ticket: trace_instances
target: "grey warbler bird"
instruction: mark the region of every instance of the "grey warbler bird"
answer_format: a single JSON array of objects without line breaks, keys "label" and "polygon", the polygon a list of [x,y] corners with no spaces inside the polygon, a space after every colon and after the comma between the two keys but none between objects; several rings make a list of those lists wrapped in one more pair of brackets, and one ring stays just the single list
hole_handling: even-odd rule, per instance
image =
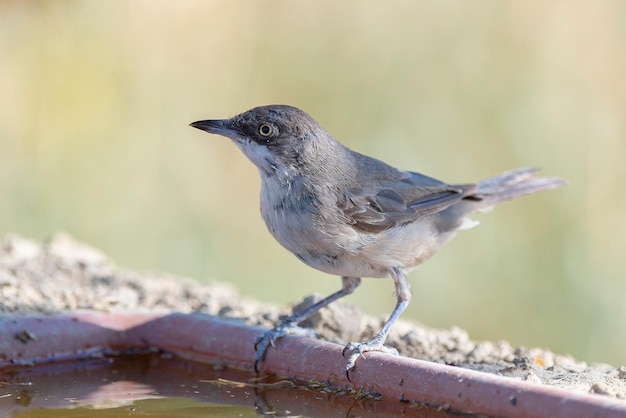
[{"label": "grey warbler bird", "polygon": [[359,285],[362,277],[377,278],[392,277],[398,302],[380,331],[368,342],[351,342],[344,347],[343,354],[347,359],[345,368],[347,376],[363,353],[371,351],[398,352],[384,345],[391,327],[408,305],[411,298],[411,286],[404,275],[432,256],[459,231],[470,228],[477,224],[469,215],[491,209],[494,205],[545,189],[562,186],[567,183],[559,178],[535,177],[539,169],[525,168],[509,171],[474,184],[451,185],[415,172],[400,170],[381,161],[350,150],[336,140],[303,110],[285,105],[268,105],[254,108],[229,119],[196,121],[189,125],[207,132],[228,137],[258,169],[261,179],[260,203],[261,213],[267,227],[276,240],[305,264],[329,274],[341,276],[343,288],[314,304],[284,319],[275,328],[264,333],[256,341],[255,370],[269,346],[287,334],[307,334],[298,324],[316,311],[353,292]]}]

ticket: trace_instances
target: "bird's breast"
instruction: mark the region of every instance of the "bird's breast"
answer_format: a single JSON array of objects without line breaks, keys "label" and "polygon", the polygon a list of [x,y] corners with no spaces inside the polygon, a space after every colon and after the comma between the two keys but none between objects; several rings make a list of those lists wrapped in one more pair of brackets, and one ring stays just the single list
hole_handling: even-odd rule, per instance
[{"label": "bird's breast", "polygon": [[292,252],[297,253],[314,244],[320,234],[319,214],[320,210],[320,203],[315,194],[295,180],[285,184],[269,181],[263,181],[261,192],[261,214],[269,230],[278,242]]}]

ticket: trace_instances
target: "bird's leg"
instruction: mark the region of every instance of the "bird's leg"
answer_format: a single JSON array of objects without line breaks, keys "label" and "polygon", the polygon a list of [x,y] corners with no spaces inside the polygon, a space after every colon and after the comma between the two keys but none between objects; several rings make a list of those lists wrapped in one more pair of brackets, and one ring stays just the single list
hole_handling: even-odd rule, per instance
[{"label": "bird's leg", "polygon": [[289,334],[308,336],[313,336],[316,334],[311,330],[305,329],[298,327],[298,323],[303,321],[322,308],[343,297],[350,294],[359,286],[361,279],[357,277],[342,277],[342,289],[330,295],[314,304],[291,315],[284,319],[273,329],[266,332],[257,338],[255,345],[256,353],[254,367],[258,373],[258,364],[263,358],[266,351],[270,345],[274,348],[274,343],[277,339]]},{"label": "bird's leg", "polygon": [[386,340],[390,329],[409,304],[411,297],[411,287],[404,274],[400,268],[395,267],[389,270],[394,281],[396,291],[397,303],[393,311],[389,317],[385,322],[381,330],[369,341],[359,343],[353,342],[348,343],[343,351],[344,358],[349,353],[345,368],[347,373],[354,368],[356,362],[359,357],[364,357],[363,353],[370,351],[380,351],[394,354],[398,354],[397,350],[384,346]]}]

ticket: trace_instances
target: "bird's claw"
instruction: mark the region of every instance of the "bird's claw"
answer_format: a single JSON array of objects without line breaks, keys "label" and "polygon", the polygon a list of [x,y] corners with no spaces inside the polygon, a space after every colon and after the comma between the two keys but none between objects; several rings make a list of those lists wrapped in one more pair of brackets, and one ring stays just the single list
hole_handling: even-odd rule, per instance
[{"label": "bird's claw", "polygon": [[342,354],[345,358],[348,352],[345,368],[347,379],[351,381],[349,374],[354,368],[359,357],[365,359],[364,352],[377,351],[395,355],[400,355],[397,349],[390,347],[384,346],[382,342],[377,339],[373,339],[373,340],[361,343],[351,342],[346,345],[342,351]]},{"label": "bird's claw", "polygon": [[315,330],[300,327],[291,322],[284,321],[273,329],[268,331],[256,338],[254,346],[256,352],[254,364],[254,369],[258,374],[258,365],[263,359],[267,350],[269,347],[276,348],[275,342],[279,339],[287,335],[295,335],[313,338],[317,337]]}]

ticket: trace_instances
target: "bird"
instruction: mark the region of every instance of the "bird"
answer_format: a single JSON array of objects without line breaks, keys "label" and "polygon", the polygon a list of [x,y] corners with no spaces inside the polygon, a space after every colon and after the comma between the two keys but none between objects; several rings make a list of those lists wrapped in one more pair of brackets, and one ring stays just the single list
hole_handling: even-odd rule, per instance
[{"label": "bird", "polygon": [[384,345],[390,330],[410,302],[412,292],[406,274],[427,260],[460,231],[471,228],[477,224],[469,215],[487,211],[498,204],[542,190],[556,188],[567,184],[565,180],[555,177],[538,177],[538,168],[522,168],[508,171],[476,183],[450,184],[419,173],[396,168],[384,162],[352,150],[340,143],[306,112],[290,105],[267,105],[253,108],[228,119],[201,120],[191,123],[191,127],[229,138],[257,168],[261,179],[260,200],[261,215],[270,233],[280,244],[308,266],[328,274],[341,276],[342,288],[308,307],[285,318],[274,328],[263,333],[256,340],[254,366],[256,371],[268,348],[287,334],[310,335],[312,331],[300,328],[298,324],[329,304],[353,292],[364,278],[392,278],[395,288],[396,304],[380,330],[368,341],[348,343],[343,350],[347,377],[365,352],[379,351],[397,354],[396,350]]}]

